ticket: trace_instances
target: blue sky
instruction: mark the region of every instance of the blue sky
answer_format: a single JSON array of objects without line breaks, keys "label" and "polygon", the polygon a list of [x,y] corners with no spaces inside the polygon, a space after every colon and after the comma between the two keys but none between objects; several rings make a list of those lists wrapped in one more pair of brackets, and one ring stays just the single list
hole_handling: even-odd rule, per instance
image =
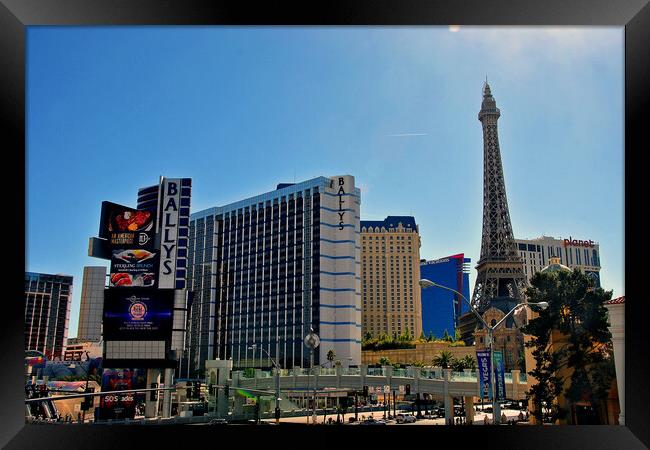
[{"label": "blue sky", "polygon": [[102,200],[135,206],[137,188],[157,183],[159,175],[193,178],[192,211],[224,204],[274,189],[277,183],[342,174],[353,175],[362,191],[362,219],[379,220],[388,215],[415,215],[422,238],[421,257],[431,259],[462,252],[476,262],[480,252],[482,208],[482,132],[477,116],[481,102],[481,91],[486,75],[501,112],[499,135],[514,236],[530,239],[543,235],[592,239],[601,245],[602,286],[624,296],[624,195],[623,28],[473,27],[173,27],[29,27],[27,37],[27,271],[73,274],[75,282],[69,337],[76,336],[83,265],[108,265],[87,255],[88,238],[97,235]]}]

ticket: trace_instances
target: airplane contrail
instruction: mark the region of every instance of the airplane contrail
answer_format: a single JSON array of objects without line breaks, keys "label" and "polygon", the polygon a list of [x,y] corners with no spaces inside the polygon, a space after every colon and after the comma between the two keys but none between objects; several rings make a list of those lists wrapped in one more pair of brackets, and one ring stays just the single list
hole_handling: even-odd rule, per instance
[{"label": "airplane contrail", "polygon": [[389,137],[402,137],[421,136],[425,136],[429,134],[425,133],[402,133],[400,134],[396,134],[386,135]]}]

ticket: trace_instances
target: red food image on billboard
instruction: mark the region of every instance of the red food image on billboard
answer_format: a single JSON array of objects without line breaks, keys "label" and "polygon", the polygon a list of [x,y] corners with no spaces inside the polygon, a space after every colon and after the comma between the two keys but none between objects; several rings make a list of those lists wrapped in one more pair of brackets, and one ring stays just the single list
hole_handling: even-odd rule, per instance
[{"label": "red food image on billboard", "polygon": [[114,216],[114,220],[111,221],[109,225],[109,231],[139,231],[147,225],[152,213],[145,211],[141,211],[137,210],[135,211],[124,211],[119,213]]}]

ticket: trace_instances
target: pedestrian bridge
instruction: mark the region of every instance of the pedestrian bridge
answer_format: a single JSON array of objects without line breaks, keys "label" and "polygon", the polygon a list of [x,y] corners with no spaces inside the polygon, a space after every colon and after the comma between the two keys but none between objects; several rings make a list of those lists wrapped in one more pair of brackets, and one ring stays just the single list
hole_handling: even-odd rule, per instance
[{"label": "pedestrian bridge", "polygon": [[[398,391],[401,386],[410,385],[410,394],[427,394],[444,399],[459,397],[471,398],[480,396],[477,371],[454,372],[450,369],[409,367],[405,369],[395,369],[390,366],[375,368],[363,366],[357,368],[313,368],[310,375],[309,368],[280,369],[280,390],[295,391],[332,388],[351,390],[362,390],[364,386],[376,388],[389,386],[391,391]],[[256,369],[253,371],[233,371],[229,385],[234,387],[274,391],[276,388],[276,371],[265,371]],[[513,400],[525,400],[528,388],[526,375],[517,370],[505,374],[506,398]]]}]

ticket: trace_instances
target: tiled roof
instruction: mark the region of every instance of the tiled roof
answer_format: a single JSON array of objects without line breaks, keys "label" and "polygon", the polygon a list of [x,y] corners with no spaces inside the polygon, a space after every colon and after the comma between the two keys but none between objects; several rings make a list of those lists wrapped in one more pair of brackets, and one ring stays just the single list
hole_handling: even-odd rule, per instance
[{"label": "tiled roof", "polygon": [[385,220],[381,221],[368,221],[364,220],[360,221],[360,227],[384,227],[387,229],[396,228],[400,222],[404,228],[416,229],[417,227],[415,220],[413,216],[388,216]]},{"label": "tiled roof", "polygon": [[609,305],[614,304],[624,304],[625,302],[625,296],[620,296],[622,297],[614,298],[604,303]]}]

